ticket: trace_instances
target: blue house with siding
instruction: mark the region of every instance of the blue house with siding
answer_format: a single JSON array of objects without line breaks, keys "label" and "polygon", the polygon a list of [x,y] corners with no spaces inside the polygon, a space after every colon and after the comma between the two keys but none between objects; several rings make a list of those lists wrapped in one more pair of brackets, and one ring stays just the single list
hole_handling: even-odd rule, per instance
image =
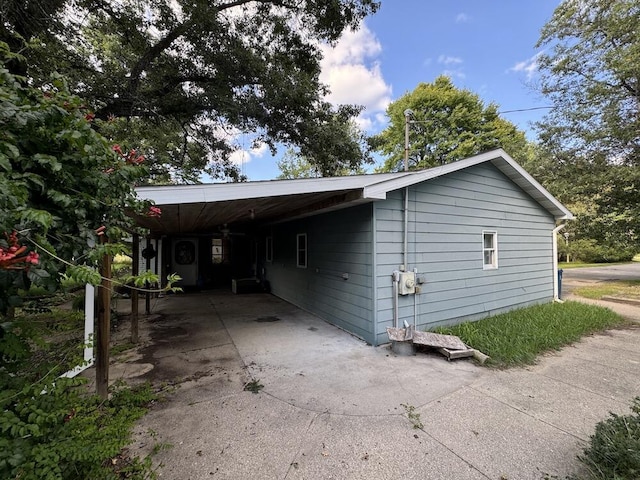
[{"label": "blue house with siding", "polygon": [[139,197],[154,200],[164,211],[160,218],[139,218],[139,223],[149,229],[158,251],[154,267],[161,273],[179,272],[185,287],[212,288],[268,288],[271,293],[350,332],[375,345],[388,342],[386,327],[409,324],[421,329],[473,320],[524,306],[553,301],[557,296],[557,233],[563,221],[573,218],[571,213],[501,149],[435,168],[417,171],[328,178],[138,188]]}]

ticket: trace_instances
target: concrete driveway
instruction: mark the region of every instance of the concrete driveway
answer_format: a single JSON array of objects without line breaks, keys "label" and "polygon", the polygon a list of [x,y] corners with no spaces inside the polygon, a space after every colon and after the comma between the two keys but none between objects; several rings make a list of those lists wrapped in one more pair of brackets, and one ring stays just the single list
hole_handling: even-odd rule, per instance
[{"label": "concrete driveway", "polygon": [[[169,382],[177,387],[138,424],[130,452],[143,456],[155,450],[154,460],[161,478],[183,479],[539,479],[579,472],[577,458],[597,422],[607,417],[609,411],[626,413],[633,397],[640,394],[640,329],[624,329],[586,338],[583,342],[544,357],[537,366],[500,372],[479,367],[466,360],[448,362],[438,354],[422,353],[409,357],[396,357],[386,346],[372,348],[345,332],[268,294],[235,296],[227,293],[203,293],[160,298],[148,326],[145,345],[112,367],[112,377]],[[251,379],[263,386],[257,394],[243,389]]]}]

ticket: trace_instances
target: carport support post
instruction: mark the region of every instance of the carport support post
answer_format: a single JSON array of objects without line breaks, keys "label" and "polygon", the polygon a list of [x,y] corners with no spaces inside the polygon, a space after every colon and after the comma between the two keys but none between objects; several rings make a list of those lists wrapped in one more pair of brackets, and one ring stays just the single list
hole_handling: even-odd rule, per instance
[{"label": "carport support post", "polygon": [[[150,306],[151,294],[149,290],[151,285],[147,282],[145,284],[146,291],[145,296],[145,311],[146,315],[150,315]],[[147,254],[146,263],[146,269],[148,272],[151,268],[151,259]],[[150,237],[147,237],[146,242],[146,247],[148,253],[151,249],[151,241]]]},{"label": "carport support post", "polygon": [[[135,344],[139,342],[139,327],[138,323],[139,319],[139,293],[134,284],[131,294],[131,342]],[[132,275],[135,277],[139,275],[139,269],[140,253],[139,245],[140,239],[138,234],[134,234],[133,238],[132,255],[133,259],[132,266]]]},{"label": "carport support post", "polygon": [[[112,260],[110,255],[104,254],[101,260],[100,271],[102,278],[98,296],[97,348],[96,361],[96,392],[101,398],[106,399],[108,395],[109,373],[109,354],[110,332],[111,289],[111,264]],[[105,244],[109,242],[105,236],[101,236],[101,244]]]}]

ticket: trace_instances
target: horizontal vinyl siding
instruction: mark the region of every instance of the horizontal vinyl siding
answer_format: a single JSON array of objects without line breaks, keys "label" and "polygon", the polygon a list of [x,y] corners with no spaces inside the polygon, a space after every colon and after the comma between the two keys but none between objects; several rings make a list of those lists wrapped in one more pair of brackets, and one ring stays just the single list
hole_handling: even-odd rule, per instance
[{"label": "horizontal vinyl siding", "polygon": [[[409,203],[408,269],[418,268],[419,274],[427,280],[417,297],[418,329],[476,319],[518,307],[553,300],[552,231],[556,223],[549,213],[492,165],[483,164],[428,181],[410,188]],[[403,191],[396,191],[374,206],[376,221],[376,261],[377,281],[376,298],[378,343],[388,341],[385,329],[393,323],[392,272],[402,264],[403,230]],[[496,231],[498,235],[498,269],[483,270],[482,230]],[[414,323],[414,296],[400,296],[399,301],[400,322]]]},{"label": "horizontal vinyl siding", "polygon": [[[372,206],[369,204],[294,221],[272,227],[273,245],[273,261],[268,265],[267,276],[273,294],[318,316],[329,322],[355,334],[370,343],[374,343],[373,304],[372,227],[371,214]],[[296,263],[296,234],[307,233],[307,268],[297,268]],[[348,280],[342,278],[342,274],[348,274]]]}]

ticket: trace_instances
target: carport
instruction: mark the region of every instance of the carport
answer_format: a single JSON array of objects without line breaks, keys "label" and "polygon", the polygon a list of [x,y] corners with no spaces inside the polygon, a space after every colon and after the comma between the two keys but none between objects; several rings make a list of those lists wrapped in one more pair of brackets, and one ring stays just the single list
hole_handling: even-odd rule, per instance
[{"label": "carport", "polygon": [[151,230],[151,239],[133,265],[151,266],[149,254],[161,279],[174,272],[181,276],[180,287],[201,289],[221,288],[240,293],[266,291],[345,329],[374,346],[388,342],[387,329],[408,323],[421,330],[480,318],[537,303],[551,302],[554,297],[555,261],[554,248],[558,223],[572,217],[571,213],[502,150],[498,149],[435,168],[405,172],[339,177],[214,184],[141,187],[137,191],[140,198],[152,200],[163,210],[160,217],[138,217],[138,224]]},{"label": "carport", "polygon": [[[258,237],[257,232],[271,225],[354,206],[372,201],[377,197],[365,195],[365,185],[372,183],[371,176],[378,182],[398,176],[400,174],[381,174],[375,175],[312,179],[278,180],[243,183],[155,186],[139,187],[135,190],[140,198],[151,200],[163,210],[160,217],[137,216],[136,221],[141,227],[149,229],[152,245],[162,260],[157,268],[163,279],[167,274],[177,272],[183,279],[181,286],[198,287],[231,288],[232,279],[260,278],[260,266],[266,247]],[[156,265],[152,262],[149,267],[155,272]],[[145,258],[139,259],[145,270]]]}]

